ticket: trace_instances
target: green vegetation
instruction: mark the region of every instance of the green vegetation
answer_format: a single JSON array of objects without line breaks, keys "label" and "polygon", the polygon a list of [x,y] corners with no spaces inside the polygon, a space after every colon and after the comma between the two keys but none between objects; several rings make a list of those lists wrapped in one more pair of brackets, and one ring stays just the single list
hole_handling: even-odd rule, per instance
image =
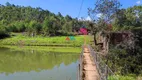
[{"label": "green vegetation", "polygon": [[113,30],[116,31],[132,30],[135,29],[142,29],[142,6],[140,5],[141,6],[136,6],[130,7],[126,9],[119,9],[119,11],[113,15],[117,15],[117,17],[112,18],[115,20],[112,22],[113,26]]},{"label": "green vegetation", "polygon": [[33,36],[41,35],[42,36],[58,36],[65,35],[63,36],[69,35],[73,35],[77,34],[81,26],[82,28],[83,23],[86,24],[90,22],[80,21],[76,18],[73,18],[68,15],[67,14],[64,18],[60,12],[57,14],[51,13],[50,11],[41,9],[42,8],[36,7],[38,8],[33,8],[29,6],[27,7],[20,6],[8,3],[5,4],[7,5],[0,5],[0,13],[1,11],[0,18],[0,39],[8,36],[5,35],[7,35],[11,32],[25,32],[26,35],[34,37]]},{"label": "green vegetation", "polygon": [[[0,15],[0,45],[14,45],[33,46],[64,46],[80,47],[84,43],[84,39],[83,36],[75,36],[75,35],[79,34],[79,30],[83,25],[84,24],[88,24],[89,22],[84,21],[80,21],[77,19],[73,18],[68,15],[67,14],[64,18],[60,12],[57,14],[51,13],[50,11],[41,9],[42,8],[33,8],[29,6],[27,7],[20,6],[8,3],[5,4],[7,5],[0,5],[0,12],[2,12]],[[65,40],[67,36],[74,36],[76,40],[68,41]],[[6,39],[3,39],[4,38]]]},{"label": "green vegetation", "polygon": [[[102,57],[106,63],[112,70],[116,75],[123,75],[118,77],[119,79],[117,80],[134,80],[137,78],[133,77],[127,75],[132,74],[138,76],[142,74],[142,35],[142,5],[138,5],[131,7],[125,9],[121,8],[120,9],[121,5],[118,0],[98,0],[95,5],[95,8],[91,9],[89,9],[89,14],[94,20],[95,21],[90,24],[91,31],[94,36],[94,42],[97,38],[96,37],[97,33],[100,33],[101,31],[102,35],[100,36],[104,36],[108,38],[112,37],[111,36],[111,33],[115,33],[130,32],[134,34],[130,37],[132,41],[127,40],[120,43],[116,45],[112,44],[110,44],[108,53],[106,50],[106,55]],[[100,17],[96,17],[96,14],[101,14],[101,16]],[[110,41],[109,41],[107,42],[112,42]],[[114,80],[116,80],[115,78]]]},{"label": "green vegetation", "polygon": [[[111,0],[112,1],[106,0],[99,0],[96,4],[95,8],[91,9],[89,9],[89,13],[90,15],[94,20],[95,21],[91,23],[93,24],[90,24],[91,29],[94,34],[101,31],[106,32],[110,32],[112,31],[117,32],[124,31],[128,31],[136,29],[142,29],[142,5],[139,5],[131,7],[125,9],[121,8],[120,10],[121,4],[120,5],[119,1]],[[101,16],[99,17],[95,17],[97,16],[93,14],[98,14],[101,13]],[[96,18],[93,18],[94,17]]]},{"label": "green vegetation", "polygon": [[[0,18],[0,46],[5,46],[11,48],[11,50],[31,50],[36,51],[34,50],[46,52],[44,51],[53,52],[64,52],[69,53],[70,51],[75,53],[79,53],[81,50],[77,48],[70,48],[73,47],[80,47],[83,45],[84,41],[84,36],[77,36],[79,30],[82,25],[85,24],[92,34],[96,36],[99,31],[100,32],[104,33],[103,36],[105,36],[109,33],[114,32],[122,32],[129,31],[133,33],[134,34],[134,38],[132,39],[134,43],[133,45],[127,44],[127,41],[117,45],[111,45],[109,48],[109,53],[105,56],[104,60],[114,73],[118,75],[123,75],[121,76],[117,76],[118,80],[135,80],[138,75],[139,77],[142,73],[142,18],[142,5],[133,6],[126,9],[120,9],[121,5],[118,1],[114,0],[98,0],[98,3],[94,4],[96,5],[94,9],[89,9],[89,15],[94,19],[92,22],[86,21],[79,21],[76,17],[76,19],[69,16],[70,15],[63,16],[60,12],[57,14],[51,13],[50,11],[39,8],[25,7],[12,4],[6,2],[6,6],[2,5],[0,5],[0,13],[1,11]],[[21,57],[22,54],[16,54],[19,56],[16,56],[12,54],[8,54],[6,56],[2,54],[0,54],[2,57],[0,63],[0,69],[4,69],[6,72],[6,69],[3,65],[10,68],[6,68],[10,69],[11,66],[9,66],[10,64],[16,69],[16,65],[21,63],[22,60],[23,65],[22,66],[27,64],[28,60],[32,62],[32,57],[35,58],[34,56],[38,55],[40,54],[25,54],[27,53],[23,54],[28,57],[27,58]],[[51,59],[57,58],[53,56],[55,55],[48,54],[49,56],[44,57],[44,55],[48,55],[46,54],[41,54],[41,56],[46,59],[45,60],[50,63],[50,60],[46,60],[47,59],[51,57]],[[66,37],[68,36],[75,36],[75,40],[66,41]],[[13,60],[19,60],[14,66],[10,63],[9,65],[8,63]],[[62,49],[53,47],[51,48],[47,48],[47,46],[56,46],[62,47]],[[110,76],[108,80],[113,80],[114,76]],[[40,66],[40,62],[36,61],[38,64],[33,66]],[[101,14],[101,16],[96,18],[96,14]],[[87,35],[87,42],[88,44],[90,39]],[[43,64],[42,68],[43,66],[44,68],[45,64],[48,64],[41,61]],[[61,64],[62,60],[61,62],[57,62],[57,66],[58,65]],[[48,67],[53,69],[53,63],[52,65]],[[20,66],[19,71],[24,68]],[[128,75],[132,74],[136,75],[136,76],[130,76]],[[7,56],[9,57],[9,55],[13,56],[7,59]],[[63,57],[66,57],[68,62],[68,55],[67,57],[63,55]],[[10,70],[9,70],[9,72],[15,72]],[[1,70],[0,70],[1,72],[5,72]],[[95,38],[94,36],[94,40],[96,39],[96,37]],[[64,47],[68,47],[69,48],[64,48]],[[76,61],[77,57],[76,59],[73,61]],[[27,70],[28,72],[28,67]],[[17,71],[19,70],[14,70]]]},{"label": "green vegetation", "polygon": [[[57,37],[44,37],[40,36],[32,37],[24,36],[21,34],[17,34],[17,35],[10,38],[7,38],[0,40],[0,44],[3,45],[11,45],[26,46],[61,46],[76,47],[81,47],[83,45],[84,41],[84,36],[74,36],[75,40],[71,40],[67,41],[66,38],[68,36],[63,36],[59,37],[61,36]],[[87,44],[89,41],[89,36],[87,36]]]},{"label": "green vegetation", "polygon": [[118,76],[112,76],[108,77],[108,80],[136,80],[137,78],[133,76],[122,76],[116,75]]},{"label": "green vegetation", "polygon": [[140,30],[135,30],[133,31],[133,35],[136,35],[133,40],[134,40],[133,44],[129,44],[129,46],[127,41],[125,41],[122,43],[118,45],[114,46],[115,45],[111,46],[110,45],[110,50],[108,54],[108,60],[109,64],[108,64],[112,69],[114,71],[119,74],[126,75],[133,74],[137,75],[141,75],[142,73],[142,63],[141,65],[142,57],[142,53],[141,55],[142,49],[142,38],[140,37],[142,37],[141,33],[142,35],[142,30],[138,29]]}]

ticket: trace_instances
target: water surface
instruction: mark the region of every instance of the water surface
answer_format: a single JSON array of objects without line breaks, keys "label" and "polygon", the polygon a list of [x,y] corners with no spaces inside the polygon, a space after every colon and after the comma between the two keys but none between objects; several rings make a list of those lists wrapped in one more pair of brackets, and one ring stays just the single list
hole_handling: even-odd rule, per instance
[{"label": "water surface", "polygon": [[65,52],[53,52],[30,50],[25,50],[27,49],[21,50],[16,50],[8,48],[3,48],[5,47],[1,48],[0,49],[0,80],[76,80],[77,78],[77,68],[79,53]]}]

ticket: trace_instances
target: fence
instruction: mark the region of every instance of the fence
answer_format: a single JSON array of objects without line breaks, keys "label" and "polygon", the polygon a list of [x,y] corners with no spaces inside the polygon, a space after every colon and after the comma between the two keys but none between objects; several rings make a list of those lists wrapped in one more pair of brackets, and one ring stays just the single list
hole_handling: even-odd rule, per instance
[{"label": "fence", "polygon": [[[88,47],[89,49],[94,62],[96,65],[98,72],[100,76],[100,80],[118,80],[117,76],[113,73],[111,69],[107,66],[100,56],[100,55],[95,52],[89,44]],[[82,51],[80,57],[79,57],[78,72],[78,80],[83,80],[83,55],[84,49],[82,46]]]},{"label": "fence", "polygon": [[90,52],[96,65],[97,69],[99,73],[100,77],[101,80],[109,80],[107,79],[112,80],[118,80],[117,77],[112,71],[105,63],[103,59],[102,61],[102,59],[99,54],[98,54],[94,51],[90,45],[88,45],[88,46],[90,50]]},{"label": "fence", "polygon": [[82,45],[82,50],[81,54],[79,58],[78,71],[78,80],[83,80],[83,55],[84,49]]}]

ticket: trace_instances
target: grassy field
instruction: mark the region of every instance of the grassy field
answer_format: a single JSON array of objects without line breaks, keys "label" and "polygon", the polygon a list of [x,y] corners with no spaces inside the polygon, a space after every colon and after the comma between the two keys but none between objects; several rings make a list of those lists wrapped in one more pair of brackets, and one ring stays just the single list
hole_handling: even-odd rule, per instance
[{"label": "grassy field", "polygon": [[[74,36],[75,38],[75,40],[71,40],[67,41],[66,38],[68,36],[63,36],[59,37],[61,36],[57,37],[45,37],[39,36],[33,37],[23,36],[22,34],[18,34],[18,35],[10,37],[11,38],[1,39],[0,41],[0,45],[14,45],[18,46],[16,45],[21,46],[59,46],[74,47],[81,47],[84,43],[84,36]],[[89,40],[89,36],[86,36],[87,42],[88,44]]]}]

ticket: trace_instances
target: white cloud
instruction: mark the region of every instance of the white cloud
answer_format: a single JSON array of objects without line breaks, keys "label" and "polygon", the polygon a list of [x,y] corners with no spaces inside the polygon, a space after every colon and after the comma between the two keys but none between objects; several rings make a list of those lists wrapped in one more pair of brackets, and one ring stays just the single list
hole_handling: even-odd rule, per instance
[{"label": "white cloud", "polygon": [[141,1],[140,0],[135,3],[140,4],[141,4]]},{"label": "white cloud", "polygon": [[103,14],[101,13],[97,14],[96,17],[98,17],[98,18],[103,16]]},{"label": "white cloud", "polygon": [[79,21],[83,21],[85,19],[79,18],[78,19]]},{"label": "white cloud", "polygon": [[91,21],[92,19],[91,20],[90,16],[86,17],[87,18],[83,17],[77,19],[80,21]]},{"label": "white cloud", "polygon": [[89,15],[86,19],[87,21],[91,21],[91,19]]}]

